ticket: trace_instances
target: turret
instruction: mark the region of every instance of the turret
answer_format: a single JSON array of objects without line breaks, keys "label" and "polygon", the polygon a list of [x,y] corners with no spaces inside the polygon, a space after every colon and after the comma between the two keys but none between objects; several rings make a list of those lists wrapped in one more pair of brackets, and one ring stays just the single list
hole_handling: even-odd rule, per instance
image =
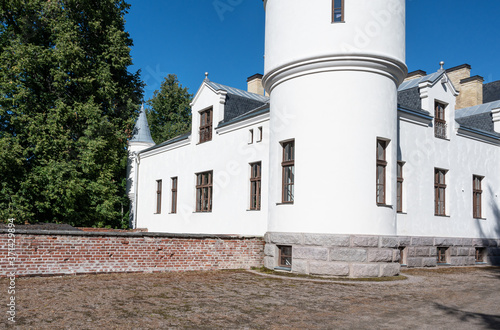
[{"label": "turret", "polygon": [[130,224],[132,228],[135,228],[136,218],[135,206],[136,196],[136,190],[138,178],[138,168],[140,161],[139,152],[155,145],[151,135],[145,111],[142,104],[140,112],[133,131],[131,139],[128,142],[128,152],[127,175],[127,194],[130,200]]}]

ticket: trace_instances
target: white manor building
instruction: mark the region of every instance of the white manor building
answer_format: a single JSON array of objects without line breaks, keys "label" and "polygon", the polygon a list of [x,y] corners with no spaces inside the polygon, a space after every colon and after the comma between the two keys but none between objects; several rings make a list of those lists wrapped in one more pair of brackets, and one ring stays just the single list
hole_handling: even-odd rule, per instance
[{"label": "white manor building", "polygon": [[[348,276],[391,276],[399,273],[401,266],[473,265],[477,263],[498,263],[500,236],[500,82],[485,84],[480,76],[470,77],[470,65],[438,70],[428,75],[420,70],[408,74],[405,62],[405,0],[285,0],[264,0],[266,13],[265,74],[249,77],[247,92],[204,79],[192,102],[192,129],[190,133],[156,145],[151,138],[144,110],[140,114],[134,135],[130,142],[129,191],[132,207],[132,226],[155,232],[202,234],[230,234],[265,237],[265,266],[309,274]],[[302,16],[298,25],[297,12]]]}]

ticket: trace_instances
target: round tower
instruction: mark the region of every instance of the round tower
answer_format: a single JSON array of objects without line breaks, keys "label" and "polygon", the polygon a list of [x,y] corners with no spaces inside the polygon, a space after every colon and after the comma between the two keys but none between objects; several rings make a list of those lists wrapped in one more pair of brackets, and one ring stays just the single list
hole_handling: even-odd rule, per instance
[{"label": "round tower", "polygon": [[[366,245],[369,239],[372,249],[381,235],[396,235],[397,177],[397,88],[408,72],[405,63],[405,0],[264,0],[266,14],[265,71],[263,83],[271,98],[270,125],[270,174],[268,243],[266,267],[286,266],[287,252],[292,252],[293,269],[299,272],[357,276],[351,262],[367,263],[367,249],[360,256],[331,257],[336,243],[348,249],[353,246],[353,240],[365,241],[356,246]],[[329,261],[337,262],[350,261],[343,265],[339,274],[326,271],[333,264],[320,264]],[[379,276],[384,272],[377,266]],[[277,256],[284,252],[284,259]]]}]

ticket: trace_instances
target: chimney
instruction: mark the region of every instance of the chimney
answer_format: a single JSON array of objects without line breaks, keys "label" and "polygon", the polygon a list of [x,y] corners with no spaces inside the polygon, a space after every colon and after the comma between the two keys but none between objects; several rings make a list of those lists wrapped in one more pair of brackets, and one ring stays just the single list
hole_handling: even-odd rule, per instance
[{"label": "chimney", "polygon": [[494,126],[494,131],[498,133],[500,133],[500,108],[495,108],[497,109],[492,109],[491,114],[492,112],[492,118]]},{"label": "chimney", "polygon": [[247,91],[253,93],[261,95],[265,95],[264,90],[262,83],[263,74],[255,74],[248,78],[247,79]]},{"label": "chimney", "polygon": [[456,109],[466,108],[478,105],[483,104],[483,77],[475,75],[475,76],[471,77],[460,80],[460,93],[457,98],[457,102]]},{"label": "chimney", "polygon": [[470,76],[471,66],[468,64],[464,64],[448,69],[447,68],[446,72],[450,80],[457,91],[461,90],[460,82],[462,79],[469,78]]},{"label": "chimney", "polygon": [[407,74],[407,76],[404,81],[407,81],[423,77],[427,75],[427,74],[425,71],[421,70],[417,70],[412,72],[411,72]]}]

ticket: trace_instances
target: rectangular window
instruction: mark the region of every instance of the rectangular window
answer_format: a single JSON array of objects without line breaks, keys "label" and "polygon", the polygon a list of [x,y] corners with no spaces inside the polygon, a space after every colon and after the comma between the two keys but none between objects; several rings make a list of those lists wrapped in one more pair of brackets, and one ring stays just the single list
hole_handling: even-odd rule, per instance
[{"label": "rectangular window", "polygon": [[480,247],[475,249],[475,262],[478,263],[485,263],[486,261],[486,248],[482,248]]},{"label": "rectangular window", "polygon": [[401,246],[399,247],[400,255],[400,264],[403,265],[407,265],[407,248],[403,246]]},{"label": "rectangular window", "polygon": [[437,250],[437,263],[440,264],[445,264],[449,263],[447,254],[448,248],[446,247],[438,247]]},{"label": "rectangular window", "polygon": [[376,172],[376,201],[378,205],[386,205],[386,169],[387,165],[386,156],[386,149],[389,142],[381,139],[377,139],[377,167]]},{"label": "rectangular window", "polygon": [[171,177],[171,185],[172,183],[171,190],[171,197],[172,195],[171,202],[171,213],[176,213],[177,209],[177,191],[178,179],[177,177],[173,177],[172,179]]},{"label": "rectangular window", "polygon": [[248,143],[251,144],[253,143],[254,137],[254,133],[253,129],[250,129],[249,132],[249,139]]},{"label": "rectangular window", "polygon": [[404,162],[398,161],[397,164],[397,212],[403,212],[403,184],[404,180],[403,175],[403,170]]},{"label": "rectangular window", "polygon": [[200,112],[200,129],[199,133],[200,137],[200,142],[198,143],[204,143],[202,142],[210,141],[212,138],[212,128],[213,112],[212,108],[211,108],[204,111]]},{"label": "rectangular window", "polygon": [[333,14],[332,22],[344,22],[344,0],[332,0],[333,12],[332,10]]},{"label": "rectangular window", "polygon": [[446,200],[445,196],[446,194],[446,183],[445,176],[448,170],[439,169],[435,168],[435,176],[434,174],[435,180],[435,215],[442,216],[446,215],[446,210],[445,206]]},{"label": "rectangular window", "polygon": [[482,189],[481,182],[483,178],[483,177],[475,175],[473,175],[473,217],[479,219],[482,217]]},{"label": "rectangular window", "polygon": [[279,257],[278,266],[280,267],[291,268],[292,264],[292,247],[290,246],[278,246],[279,253]]},{"label": "rectangular window", "polygon": [[282,142],[283,153],[282,170],[282,203],[293,203],[294,199],[294,157],[295,153],[294,140]]},{"label": "rectangular window", "polygon": [[257,142],[261,142],[263,137],[263,129],[262,127],[258,127],[258,131]]},{"label": "rectangular window", "polygon": [[250,183],[251,187],[250,196],[250,210],[260,210],[261,206],[261,161],[256,163],[250,164],[251,168],[251,172]]},{"label": "rectangular window", "polygon": [[156,191],[156,214],[160,214],[161,212],[162,186],[162,180],[157,180],[156,183],[157,188]]},{"label": "rectangular window", "polygon": [[207,172],[199,173],[197,174],[196,195],[196,212],[212,212],[212,202],[213,188],[212,184],[213,180],[213,174],[212,170]]},{"label": "rectangular window", "polygon": [[442,103],[436,101],[435,104],[435,137],[446,139],[447,137],[447,126],[445,114],[445,110],[446,106]]}]

